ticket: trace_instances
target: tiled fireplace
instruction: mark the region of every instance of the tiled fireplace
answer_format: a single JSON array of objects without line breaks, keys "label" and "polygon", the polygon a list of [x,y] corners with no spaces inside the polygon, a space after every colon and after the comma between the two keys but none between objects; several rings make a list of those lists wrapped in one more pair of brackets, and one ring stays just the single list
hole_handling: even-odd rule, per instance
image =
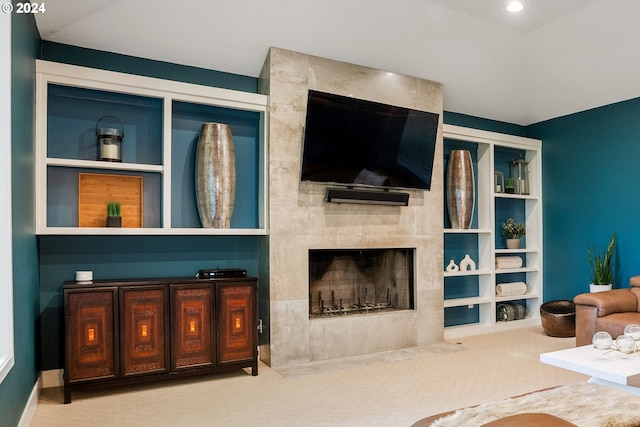
[{"label": "tiled fireplace", "polygon": [[[437,113],[442,117],[442,88],[440,84],[421,79],[275,48],[271,48],[260,77],[260,91],[269,95],[269,234],[260,240],[260,266],[259,315],[266,328],[260,336],[260,358],[275,368],[315,361],[429,344],[443,341],[443,252],[442,221],[443,215],[442,130],[438,132],[431,191],[411,190],[407,207],[326,203],[324,199],[326,185],[300,181],[300,165],[308,90],[310,89]],[[310,289],[310,271],[315,279],[326,274],[310,261],[310,254],[329,250],[344,254],[351,250],[367,251],[382,249],[395,250],[379,256],[411,259],[408,289],[402,292],[390,284],[359,284],[356,291],[352,288],[332,288]],[[389,304],[398,309],[375,309],[350,315],[316,315],[318,305],[331,306],[353,306],[359,299],[361,304]],[[358,258],[338,258],[325,262],[327,268],[341,263],[358,264]],[[362,276],[368,276],[370,271],[357,269]],[[317,294],[322,293],[324,303],[318,302]]]}]

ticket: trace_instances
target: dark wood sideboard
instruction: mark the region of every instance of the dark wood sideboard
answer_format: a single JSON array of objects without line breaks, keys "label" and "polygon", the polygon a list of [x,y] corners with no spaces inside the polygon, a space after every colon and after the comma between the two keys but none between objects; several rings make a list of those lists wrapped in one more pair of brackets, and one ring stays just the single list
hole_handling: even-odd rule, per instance
[{"label": "dark wood sideboard", "polygon": [[251,368],[252,375],[258,375],[257,330],[257,279],[248,277],[236,278],[217,278],[210,280],[187,278],[173,278],[93,281],[89,283],[67,282],[63,283],[65,334],[64,403],[71,403],[71,390],[83,387],[99,387],[156,380],[193,375],[203,375],[232,369]]}]

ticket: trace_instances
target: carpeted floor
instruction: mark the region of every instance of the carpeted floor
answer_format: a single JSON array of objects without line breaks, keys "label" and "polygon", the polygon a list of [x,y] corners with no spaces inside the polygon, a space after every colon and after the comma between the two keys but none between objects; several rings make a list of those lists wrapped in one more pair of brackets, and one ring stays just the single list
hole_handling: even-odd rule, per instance
[{"label": "carpeted floor", "polygon": [[40,399],[31,427],[54,426],[290,426],[410,426],[413,422],[430,415],[467,406],[485,403],[549,387],[586,381],[586,376],[540,363],[538,354],[575,346],[575,338],[554,338],[544,335],[540,327],[465,338],[435,346],[401,350],[345,359],[313,363],[277,371],[261,363],[259,376],[253,377],[244,371],[228,374],[175,382],[113,389],[88,393],[73,393],[73,404],[63,405],[61,388],[46,389]]}]

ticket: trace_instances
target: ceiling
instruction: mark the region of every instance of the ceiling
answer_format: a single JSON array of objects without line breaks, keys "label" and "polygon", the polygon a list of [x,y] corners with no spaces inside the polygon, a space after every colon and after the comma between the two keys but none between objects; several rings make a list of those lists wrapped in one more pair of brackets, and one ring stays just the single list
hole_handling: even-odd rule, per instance
[{"label": "ceiling", "polygon": [[631,0],[523,0],[526,9],[517,15],[505,11],[505,0],[198,0],[138,2],[123,0],[55,0],[44,13],[34,15],[43,40],[257,77],[270,46],[443,82],[445,110],[524,125],[640,96],[640,62],[638,58],[640,2]]}]

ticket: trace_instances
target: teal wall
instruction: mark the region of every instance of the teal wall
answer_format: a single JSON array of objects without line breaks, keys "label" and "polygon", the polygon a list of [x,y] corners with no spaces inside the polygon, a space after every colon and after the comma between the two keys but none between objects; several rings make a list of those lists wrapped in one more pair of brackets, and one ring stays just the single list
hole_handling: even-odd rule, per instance
[{"label": "teal wall", "polygon": [[34,135],[35,87],[34,60],[39,48],[39,38],[33,16],[13,13],[11,18],[12,34],[11,82],[12,100],[11,104],[12,122],[12,134],[11,138],[12,154],[13,282],[14,338],[15,365],[0,385],[0,427],[8,427],[17,425],[36,382],[38,371],[36,363],[37,345],[36,335],[38,318],[38,302],[39,298],[36,239],[34,235]]},{"label": "teal wall", "polygon": [[612,233],[616,233],[618,242],[614,256],[614,287],[627,287],[631,276],[640,274],[640,229],[638,225],[640,168],[640,98],[622,102],[561,117],[533,125],[528,128],[529,135],[543,140],[543,188],[544,300],[571,299],[577,294],[589,291],[590,272],[586,250],[587,241],[603,252]]},{"label": "teal wall", "polygon": [[130,56],[108,52],[89,49],[47,41],[43,41],[41,45],[41,51],[39,59],[113,71],[121,72],[183,82],[243,91],[257,93],[258,85],[257,79],[250,77],[200,68]]},{"label": "teal wall", "polygon": [[[243,268],[252,276],[258,276],[258,238],[254,236],[104,236],[39,236],[39,245],[41,293],[40,308],[42,315],[41,341],[41,366],[43,370],[63,368],[63,321],[62,282],[73,279],[76,270],[92,270],[96,279],[194,276],[200,268]],[[257,79],[249,77],[196,68],[48,42],[43,42],[39,59],[110,70],[191,83],[202,84],[249,92],[257,92]]]},{"label": "teal wall", "polygon": [[63,341],[63,314],[62,283],[67,280],[74,280],[76,270],[92,270],[95,278],[103,279],[169,277],[193,277],[201,268],[244,268],[252,276],[258,276],[258,258],[256,237],[251,236],[90,236],[39,236],[40,271],[41,283],[40,289],[42,326],[41,339],[42,370],[62,368],[64,364]]},{"label": "teal wall", "polygon": [[[258,275],[257,237],[157,236],[43,236],[35,240],[33,226],[34,172],[33,127],[34,103],[34,57],[54,61],[252,92],[257,92],[257,79],[161,62],[40,41],[32,16],[13,14],[12,84],[14,208],[14,301],[16,336],[16,365],[0,387],[0,427],[16,425],[35,380],[37,371],[62,367],[62,282],[73,278],[74,270],[89,269],[99,278],[177,276],[194,274],[198,268],[229,267],[247,268],[249,274]],[[640,146],[637,141],[640,136],[640,100],[636,99],[555,119],[527,127],[449,112],[444,113],[444,123],[543,139],[543,160],[545,300],[572,298],[575,294],[587,291],[588,275],[586,240],[603,247],[613,231],[619,235],[616,257],[616,287],[627,286],[629,277],[640,273],[636,235],[640,233],[640,228],[634,227],[635,211],[640,203],[634,193],[634,184],[640,179],[640,168],[636,167]]]},{"label": "teal wall", "polygon": [[519,136],[527,136],[527,128],[524,126],[488,119],[457,113],[445,111],[443,115],[444,123],[450,125],[454,125],[483,130]]}]

